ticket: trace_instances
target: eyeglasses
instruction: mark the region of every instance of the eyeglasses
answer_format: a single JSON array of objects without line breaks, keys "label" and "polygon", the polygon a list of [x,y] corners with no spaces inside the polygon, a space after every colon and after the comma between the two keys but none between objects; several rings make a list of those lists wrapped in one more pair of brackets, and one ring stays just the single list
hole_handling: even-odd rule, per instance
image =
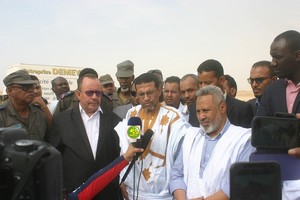
[{"label": "eyeglasses", "polygon": [[137,96],[141,98],[144,98],[146,96],[144,95],[151,96],[157,92],[153,90],[154,91],[148,91],[144,93],[137,93]]},{"label": "eyeglasses", "polygon": [[97,90],[86,90],[85,93],[87,96],[92,97],[95,93],[97,97],[101,97],[102,96],[102,92]]},{"label": "eyeglasses", "polygon": [[131,96],[136,97],[136,91],[130,91]]},{"label": "eyeglasses", "polygon": [[270,77],[261,77],[257,78],[253,78],[255,79],[249,78],[247,80],[249,84],[253,84],[254,82],[254,81],[258,84],[260,84],[265,80],[269,78],[272,78]]},{"label": "eyeglasses", "polygon": [[20,89],[21,90],[25,92],[26,92],[30,89],[34,89],[32,90],[36,89],[36,85],[34,84],[28,84],[20,85],[22,84],[18,85],[12,85],[11,87]]}]

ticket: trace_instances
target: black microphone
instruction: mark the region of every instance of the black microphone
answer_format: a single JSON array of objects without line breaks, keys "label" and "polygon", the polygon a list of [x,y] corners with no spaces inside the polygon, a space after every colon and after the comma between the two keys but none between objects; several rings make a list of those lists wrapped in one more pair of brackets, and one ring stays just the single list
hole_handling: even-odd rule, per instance
[{"label": "black microphone", "polygon": [[[150,129],[147,129],[145,133],[141,137],[141,147],[139,148],[143,148],[145,150],[149,143],[152,137],[154,132]],[[136,154],[127,169],[121,180],[120,185],[124,182],[128,175],[135,162],[142,153],[142,152],[140,153],[136,153]]]},{"label": "black microphone", "polygon": [[[141,136],[141,147],[139,148],[143,148],[145,150],[149,143],[153,135],[153,131],[151,129],[147,129],[145,133]],[[137,152],[134,158],[134,161],[138,159],[138,157],[144,152],[139,152],[138,154]]]},{"label": "black microphone", "polygon": [[137,148],[141,148],[141,144],[140,137],[141,139],[142,122],[140,118],[138,117],[131,117],[128,121],[127,135],[129,140],[133,145],[133,146]]}]

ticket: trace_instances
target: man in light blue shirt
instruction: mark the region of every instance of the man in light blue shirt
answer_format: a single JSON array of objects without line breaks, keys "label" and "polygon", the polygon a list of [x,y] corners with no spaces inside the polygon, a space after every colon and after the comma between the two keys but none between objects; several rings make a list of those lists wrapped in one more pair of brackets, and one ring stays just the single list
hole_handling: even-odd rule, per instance
[{"label": "man in light blue shirt", "polygon": [[198,119],[200,123],[200,128],[190,127],[187,132],[178,157],[175,162],[171,172],[171,179],[169,187],[170,191],[175,199],[203,199],[208,197],[210,199],[230,199],[229,188],[229,171],[232,163],[242,161],[248,161],[250,155],[254,150],[250,142],[251,130],[233,125],[229,121],[226,114],[226,103],[223,93],[220,88],[211,85],[201,88],[197,93],[196,111]]}]

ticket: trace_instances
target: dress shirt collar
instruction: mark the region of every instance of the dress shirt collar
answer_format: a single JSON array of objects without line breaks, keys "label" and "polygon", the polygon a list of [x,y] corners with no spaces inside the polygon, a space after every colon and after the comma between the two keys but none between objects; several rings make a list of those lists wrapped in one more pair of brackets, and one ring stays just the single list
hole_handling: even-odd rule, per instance
[{"label": "dress shirt collar", "polygon": [[[87,115],[85,111],[80,104],[79,102],[79,109],[81,114],[83,114],[83,113]],[[100,106],[99,106],[97,111],[93,113],[94,114],[90,117],[94,116],[97,112],[101,112],[99,113],[103,114],[103,111]]]}]

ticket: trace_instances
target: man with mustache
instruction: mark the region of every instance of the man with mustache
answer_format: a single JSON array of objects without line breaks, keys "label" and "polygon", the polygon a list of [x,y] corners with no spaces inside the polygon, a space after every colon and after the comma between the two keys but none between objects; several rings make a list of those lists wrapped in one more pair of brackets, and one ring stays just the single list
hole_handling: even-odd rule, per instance
[{"label": "man with mustache", "polygon": [[123,196],[126,200],[144,199],[142,200],[171,200],[173,196],[169,194],[168,185],[170,178],[170,171],[175,159],[178,154],[180,145],[183,137],[189,125],[181,118],[178,110],[172,107],[163,105],[158,101],[161,94],[161,82],[156,75],[149,73],[145,73],[137,77],[134,81],[136,91],[136,95],[140,105],[135,106],[128,110],[127,114],[124,120],[115,127],[120,139],[121,153],[124,153],[128,147],[130,140],[127,135],[128,123],[131,117],[139,117],[142,123],[141,130],[141,134],[145,133],[150,128],[154,133],[148,145],[142,155],[138,158],[123,184],[121,185]]},{"label": "man with mustache", "polygon": [[186,133],[180,152],[171,171],[171,179],[169,187],[170,191],[176,200],[197,199],[197,200],[206,199],[230,200],[229,187],[229,171],[232,163],[242,161],[248,161],[250,155],[254,150],[250,142],[251,130],[231,124],[226,114],[227,107],[224,95],[221,89],[216,86],[210,85],[201,88],[197,92],[196,109],[197,117],[200,123],[200,128],[190,127]]},{"label": "man with mustache", "polygon": [[275,75],[274,70],[271,66],[271,62],[267,61],[259,61],[255,63],[254,63],[252,67],[250,72],[250,76],[247,80],[249,84],[250,84],[254,94],[255,98],[251,99],[248,102],[252,105],[254,116],[259,106],[263,92],[267,85],[278,79]]},{"label": "man with mustache", "polygon": [[28,132],[30,139],[39,140],[43,141],[47,131],[48,127],[46,117],[41,107],[32,104],[35,96],[37,80],[31,80],[31,78],[27,71],[23,70],[19,70],[8,75],[4,78],[3,82],[6,87],[6,92],[9,96],[9,100],[0,107],[0,127],[23,128]]},{"label": "man with mustache", "polygon": [[[63,185],[66,192],[69,193],[78,187],[90,176],[100,169],[105,167],[120,155],[119,139],[117,134],[114,130],[114,128],[121,119],[111,111],[106,110],[101,108],[102,93],[101,84],[96,74],[86,74],[78,80],[78,87],[75,93],[76,97],[80,102],[72,108],[60,113],[54,115],[50,133],[49,136],[49,143],[58,149],[62,154],[63,174]],[[119,200],[119,183],[118,177],[97,195],[94,199],[105,200]]]},{"label": "man with mustache", "polygon": [[135,76],[134,75],[134,64],[132,61],[128,60],[122,62],[117,65],[117,69],[116,76],[120,86],[117,90],[112,97],[113,108],[117,108],[116,107],[128,104],[130,104],[130,89]]}]

